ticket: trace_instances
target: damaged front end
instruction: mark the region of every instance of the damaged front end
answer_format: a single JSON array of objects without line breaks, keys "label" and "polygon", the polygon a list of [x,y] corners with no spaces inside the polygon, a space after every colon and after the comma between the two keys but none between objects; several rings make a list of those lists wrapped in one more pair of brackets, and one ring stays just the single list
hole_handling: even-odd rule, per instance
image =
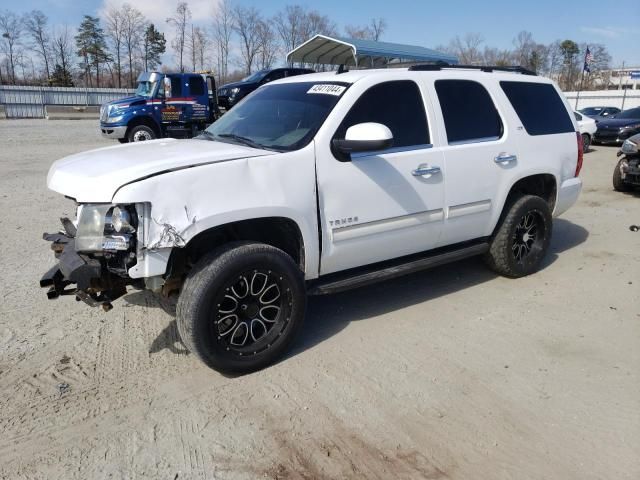
[{"label": "damaged front end", "polygon": [[44,240],[52,242],[51,247],[59,263],[47,272],[40,281],[40,287],[48,288],[47,296],[50,300],[65,295],[72,295],[92,306],[101,306],[106,312],[112,308],[112,301],[125,294],[127,285],[139,286],[140,281],[130,278],[127,271],[137,263],[137,235],[142,224],[139,220],[134,205],[85,204],[78,207],[77,220],[75,224],[66,218],[61,219],[63,230],[58,233],[43,235]]}]

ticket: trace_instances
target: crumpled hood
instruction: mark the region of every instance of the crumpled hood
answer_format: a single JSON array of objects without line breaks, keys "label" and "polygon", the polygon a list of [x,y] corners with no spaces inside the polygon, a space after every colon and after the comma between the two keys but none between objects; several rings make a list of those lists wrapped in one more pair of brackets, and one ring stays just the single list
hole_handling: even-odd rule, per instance
[{"label": "crumpled hood", "polygon": [[47,188],[72,198],[79,202],[92,202],[97,203],[110,202],[117,190],[124,185],[147,177],[194,166],[274,154],[273,152],[232,144],[213,141],[195,140],[158,139],[150,141],[107,147],[69,156],[54,162],[49,171],[47,179]]}]

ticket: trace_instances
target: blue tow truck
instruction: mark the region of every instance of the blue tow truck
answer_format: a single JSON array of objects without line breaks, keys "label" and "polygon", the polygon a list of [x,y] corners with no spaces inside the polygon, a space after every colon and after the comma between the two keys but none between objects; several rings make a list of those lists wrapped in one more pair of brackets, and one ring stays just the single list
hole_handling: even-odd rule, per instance
[{"label": "blue tow truck", "polygon": [[170,73],[146,72],[139,75],[137,88],[133,96],[105,103],[100,110],[100,130],[104,137],[118,140],[122,143],[143,141],[166,137],[181,138],[190,138],[195,136],[218,118],[220,113],[217,103],[216,84],[213,75],[209,73]]}]

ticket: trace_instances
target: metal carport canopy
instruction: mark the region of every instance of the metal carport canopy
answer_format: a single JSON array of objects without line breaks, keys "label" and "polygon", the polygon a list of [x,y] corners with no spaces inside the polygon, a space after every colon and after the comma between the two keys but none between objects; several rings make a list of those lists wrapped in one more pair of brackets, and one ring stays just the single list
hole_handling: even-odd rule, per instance
[{"label": "metal carport canopy", "polygon": [[457,57],[424,47],[368,40],[333,37],[317,34],[287,54],[287,61],[311,64],[342,65],[362,65],[364,60],[368,58],[371,63],[378,63],[384,59],[388,63],[392,61],[407,62],[420,62],[458,64]]}]

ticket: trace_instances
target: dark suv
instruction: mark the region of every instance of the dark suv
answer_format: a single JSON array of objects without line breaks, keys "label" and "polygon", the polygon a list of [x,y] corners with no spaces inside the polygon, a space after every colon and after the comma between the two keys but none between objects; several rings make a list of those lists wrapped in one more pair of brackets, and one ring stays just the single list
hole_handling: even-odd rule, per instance
[{"label": "dark suv", "polygon": [[596,122],[603,119],[615,114],[620,113],[620,109],[616,107],[611,107],[597,106],[595,107],[587,107],[579,110],[579,112],[583,114],[596,120]]},{"label": "dark suv", "polygon": [[230,83],[224,85],[218,88],[218,105],[223,108],[229,109],[247,95],[262,85],[277,80],[284,78],[303,74],[314,73],[314,70],[302,68],[279,68],[271,69],[261,70],[250,75],[238,82]]}]

